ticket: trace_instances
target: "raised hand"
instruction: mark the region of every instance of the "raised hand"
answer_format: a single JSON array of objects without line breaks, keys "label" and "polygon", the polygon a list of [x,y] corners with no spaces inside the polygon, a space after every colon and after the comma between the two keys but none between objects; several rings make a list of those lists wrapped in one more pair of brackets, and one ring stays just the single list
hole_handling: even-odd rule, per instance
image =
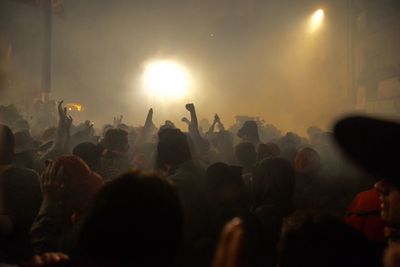
[{"label": "raised hand", "polygon": [[194,104],[192,103],[187,103],[185,107],[190,113],[191,117],[190,120],[189,129],[189,133],[193,136],[199,137],[200,135],[200,133],[198,129],[198,121],[196,113]]},{"label": "raised hand", "polygon": [[188,118],[184,117],[180,120],[183,122],[188,125],[190,125],[190,122]]},{"label": "raised hand", "polygon": [[223,123],[222,123],[220,118],[217,113],[216,115],[215,113],[214,121],[218,126],[219,131],[224,131],[225,129]]},{"label": "raised hand", "polygon": [[70,128],[72,121],[72,117],[67,115],[67,108],[63,108],[63,106],[62,105],[64,101],[62,100],[60,101],[59,101],[57,106],[58,106],[59,123],[59,127],[60,125],[65,131],[65,128],[69,126]]},{"label": "raised hand", "polygon": [[218,115],[219,114],[215,114],[214,118],[214,122],[216,123],[220,123],[220,119]]},{"label": "raised hand", "polygon": [[244,234],[243,223],[239,218],[235,218],[226,224],[222,232],[216,251],[215,255],[213,260],[212,267],[241,267],[245,266],[244,257]]},{"label": "raised hand", "polygon": [[93,128],[94,124],[91,121],[87,120],[84,122],[85,128],[83,130],[91,136],[95,135],[94,134],[94,130]]},{"label": "raised hand", "polygon": [[194,112],[195,110],[194,104],[193,103],[189,103],[185,105],[185,108],[190,112]]},{"label": "raised hand", "polygon": [[123,115],[118,116],[113,118],[113,124],[114,128],[115,128],[122,123],[123,117]]},{"label": "raised hand", "polygon": [[67,146],[69,138],[71,125],[73,120],[72,117],[67,115],[67,108],[63,108],[62,103],[63,105],[63,100],[62,100],[58,102],[57,106],[59,119],[58,121],[58,125],[56,134],[56,138],[52,148],[52,150],[58,150],[65,149]]},{"label": "raised hand", "polygon": [[144,127],[147,129],[150,129],[153,124],[153,110],[154,109],[150,108],[147,115]]}]

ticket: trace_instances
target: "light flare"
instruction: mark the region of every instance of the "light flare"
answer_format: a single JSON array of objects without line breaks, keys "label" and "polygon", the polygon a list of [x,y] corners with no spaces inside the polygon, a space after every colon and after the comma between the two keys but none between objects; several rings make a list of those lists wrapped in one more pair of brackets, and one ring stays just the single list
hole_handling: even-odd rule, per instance
[{"label": "light flare", "polygon": [[314,32],[321,27],[324,19],[324,12],[322,9],[318,9],[318,10],[314,12],[310,19],[310,31],[313,32]]},{"label": "light flare", "polygon": [[186,95],[191,83],[191,78],[189,73],[185,67],[174,61],[168,60],[163,60],[159,61],[156,61],[148,64],[145,68],[143,76],[143,84],[145,88],[151,95],[160,99],[167,100],[181,99]]}]

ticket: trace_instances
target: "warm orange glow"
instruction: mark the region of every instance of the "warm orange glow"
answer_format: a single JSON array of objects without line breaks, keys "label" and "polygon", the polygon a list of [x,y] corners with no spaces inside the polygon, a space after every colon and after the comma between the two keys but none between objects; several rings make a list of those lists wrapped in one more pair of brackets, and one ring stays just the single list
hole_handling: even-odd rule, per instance
[{"label": "warm orange glow", "polygon": [[78,103],[69,103],[64,106],[69,110],[67,111],[76,111],[80,112],[85,110],[84,109],[83,105],[82,105]]}]

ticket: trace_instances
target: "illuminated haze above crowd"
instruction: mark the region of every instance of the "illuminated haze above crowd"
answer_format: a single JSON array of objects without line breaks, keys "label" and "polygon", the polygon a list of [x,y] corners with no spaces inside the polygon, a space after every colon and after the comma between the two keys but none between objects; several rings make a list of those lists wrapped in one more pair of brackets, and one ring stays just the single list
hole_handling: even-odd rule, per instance
[{"label": "illuminated haze above crowd", "polygon": [[[308,126],[313,125],[328,128],[334,119],[346,109],[342,102],[344,84],[333,76],[344,71],[339,67],[345,59],[343,49],[346,45],[345,32],[345,21],[341,19],[342,15],[329,5],[336,1],[326,1],[322,4],[316,1],[258,1],[254,0],[218,1],[145,0],[139,1],[117,0],[96,0],[74,1],[66,1],[64,13],[53,17],[52,86],[51,99],[80,104],[85,108],[75,116],[77,120],[91,119],[97,125],[111,122],[113,117],[122,114],[127,124],[143,124],[147,110],[153,106],[155,122],[160,123],[169,118],[180,126],[180,118],[186,114],[185,103],[195,103],[200,118],[211,120],[216,112],[227,125],[232,124],[236,115],[257,116],[285,131],[292,130],[304,133]],[[13,27],[12,38],[17,40],[13,49],[12,76],[18,78],[16,85],[27,91],[40,88],[42,20],[36,7],[9,2],[8,7],[19,5],[20,14],[4,14],[5,27]],[[12,91],[1,91],[0,103],[20,101],[20,92]]]}]

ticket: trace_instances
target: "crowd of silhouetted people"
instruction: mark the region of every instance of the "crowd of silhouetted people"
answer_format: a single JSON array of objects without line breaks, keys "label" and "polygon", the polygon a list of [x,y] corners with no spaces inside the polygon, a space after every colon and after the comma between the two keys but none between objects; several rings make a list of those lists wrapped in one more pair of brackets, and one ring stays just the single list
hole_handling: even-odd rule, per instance
[{"label": "crowd of silhouetted people", "polygon": [[[125,124],[122,116],[115,117],[113,121],[98,130],[89,120],[76,125],[61,100],[35,121],[30,120],[12,106],[0,106],[0,266],[75,266],[196,267],[265,267],[380,266],[391,267],[400,266],[400,248],[396,245],[400,235],[400,160],[396,155],[400,148],[400,126],[395,123],[360,117],[351,117],[338,122],[332,132],[326,132],[317,127],[310,127],[305,138],[293,132],[283,134],[273,126],[257,119],[243,119],[234,126],[227,128],[217,114],[208,125],[199,122],[193,103],[185,106],[189,116],[181,119],[187,129],[178,129],[171,120],[157,127],[153,121],[153,109],[149,110],[143,126],[133,126]],[[52,111],[55,119],[45,119]]]}]

